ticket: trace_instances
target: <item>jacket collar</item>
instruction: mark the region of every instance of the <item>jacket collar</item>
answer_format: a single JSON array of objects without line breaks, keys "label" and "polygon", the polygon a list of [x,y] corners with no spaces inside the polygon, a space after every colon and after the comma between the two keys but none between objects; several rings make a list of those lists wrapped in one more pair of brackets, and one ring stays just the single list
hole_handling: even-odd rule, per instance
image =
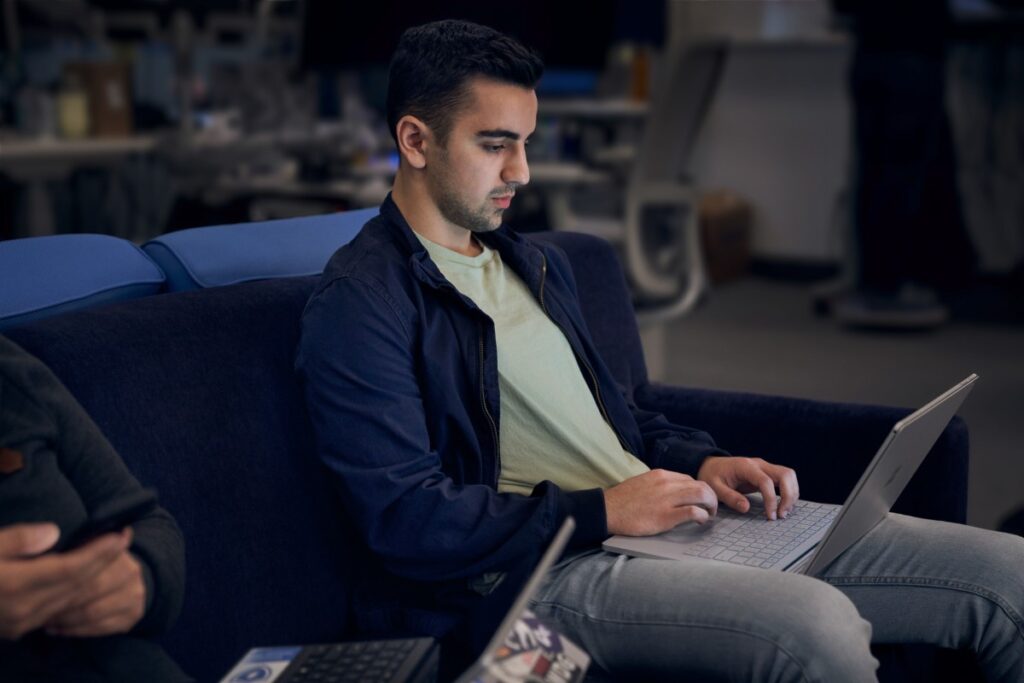
[{"label": "jacket collar", "polygon": [[[422,244],[416,236],[389,192],[380,209],[380,215],[385,218],[385,224],[389,232],[401,250],[409,256],[411,267],[418,279],[435,288],[452,286],[441,273]],[[479,233],[475,236],[489,247],[497,251],[503,260],[507,264],[535,291],[539,286],[544,258],[538,247],[531,244],[508,226],[504,225],[489,233]]]},{"label": "jacket collar", "polygon": [[396,240],[403,252],[410,256],[414,256],[419,253],[426,253],[425,249],[417,238],[389,192],[380,207],[380,215],[385,218],[389,234]]}]

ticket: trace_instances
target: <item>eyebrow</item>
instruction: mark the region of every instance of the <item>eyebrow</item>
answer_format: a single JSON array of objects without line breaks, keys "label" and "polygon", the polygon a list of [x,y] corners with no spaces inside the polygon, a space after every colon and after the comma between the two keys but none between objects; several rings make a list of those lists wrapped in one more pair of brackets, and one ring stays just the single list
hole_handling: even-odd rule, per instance
[{"label": "eyebrow", "polygon": [[490,139],[497,138],[502,138],[509,139],[513,141],[518,141],[521,137],[519,133],[504,129],[492,129],[490,130],[486,130],[478,131],[476,135],[479,138],[486,138]]}]

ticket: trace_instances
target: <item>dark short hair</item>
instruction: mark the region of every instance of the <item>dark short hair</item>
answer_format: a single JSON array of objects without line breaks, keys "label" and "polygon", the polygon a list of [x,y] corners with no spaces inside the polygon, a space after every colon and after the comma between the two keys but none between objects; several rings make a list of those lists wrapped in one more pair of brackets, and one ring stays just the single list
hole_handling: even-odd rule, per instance
[{"label": "dark short hair", "polygon": [[468,100],[468,82],[475,77],[484,77],[530,89],[535,87],[543,72],[543,62],[537,53],[514,39],[488,27],[466,21],[442,20],[410,28],[402,34],[390,64],[386,107],[387,121],[392,137],[397,139],[396,126],[401,116],[412,115],[424,121],[444,144],[450,132],[455,116]]}]

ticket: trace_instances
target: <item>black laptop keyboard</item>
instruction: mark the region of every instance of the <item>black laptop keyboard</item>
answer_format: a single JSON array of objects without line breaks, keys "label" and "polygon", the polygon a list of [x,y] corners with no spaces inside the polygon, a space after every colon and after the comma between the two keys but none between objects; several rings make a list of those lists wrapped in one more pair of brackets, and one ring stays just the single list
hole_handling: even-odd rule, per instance
[{"label": "black laptop keyboard", "polygon": [[400,639],[342,643],[326,645],[315,645],[304,647],[300,657],[289,666],[281,680],[284,683],[389,683],[407,680],[410,673],[417,668],[418,661],[413,661],[404,667],[411,659],[420,660],[425,652],[423,639]]}]

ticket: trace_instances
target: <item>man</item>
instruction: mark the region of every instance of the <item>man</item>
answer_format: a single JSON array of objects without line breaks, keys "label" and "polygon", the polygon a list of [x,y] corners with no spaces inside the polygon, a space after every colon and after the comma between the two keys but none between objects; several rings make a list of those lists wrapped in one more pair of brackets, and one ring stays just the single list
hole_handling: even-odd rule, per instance
[{"label": "man", "polygon": [[640,410],[618,390],[586,331],[568,263],[558,250],[533,244],[500,225],[503,212],[530,176],[524,148],[535,126],[541,62],[532,52],[495,31],[465,22],[444,21],[407,30],[398,46],[390,71],[387,119],[402,158],[391,195],[357,237],[333,256],[304,313],[297,360],[322,458],[335,475],[342,499],[378,564],[368,568],[355,608],[365,631],[422,633],[486,638],[507,593],[569,513],[579,522],[571,548],[537,598],[533,610],[583,645],[601,667],[619,675],[708,680],[874,680],[870,640],[921,641],[977,648],[994,679],[1015,680],[1024,675],[1024,589],[1014,577],[1024,562],[1024,544],[999,534],[893,516],[832,565],[825,581],[714,562],[633,559],[601,552],[599,543],[610,534],[650,534],[713,517],[720,502],[745,512],[745,492],[762,491],[770,518],[786,517],[799,495],[796,473],[760,459],[727,457],[705,433],[671,424],[662,416]]},{"label": "man", "polygon": [[0,334],[0,681],[157,682],[190,680],[150,637],[165,632],[180,612],[184,591],[184,542],[176,523],[164,509],[157,508],[125,529],[100,535],[74,548],[54,550],[61,538],[71,535],[86,523],[90,511],[141,492],[141,487],[86,413],[47,367]]}]

